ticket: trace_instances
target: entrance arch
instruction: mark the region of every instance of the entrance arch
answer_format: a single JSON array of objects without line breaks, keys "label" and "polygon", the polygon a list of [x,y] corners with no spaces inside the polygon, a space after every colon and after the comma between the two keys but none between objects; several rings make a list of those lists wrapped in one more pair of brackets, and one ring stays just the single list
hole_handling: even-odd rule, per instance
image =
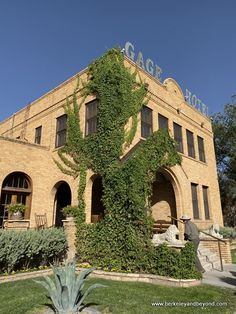
[{"label": "entrance arch", "polygon": [[93,181],[92,188],[92,193],[91,212],[91,222],[94,223],[99,222],[104,216],[105,209],[104,205],[102,201],[103,191],[102,179],[100,176],[96,176]]},{"label": "entrance arch", "polygon": [[176,201],[176,199],[174,189],[169,174],[168,174],[163,171],[164,172],[157,172],[156,175],[156,179],[153,183],[152,188],[151,207],[152,215],[155,221],[160,220],[164,220],[168,221],[172,220],[167,216],[171,216],[177,218]]},{"label": "entrance arch", "polygon": [[31,180],[29,176],[22,172],[12,172],[4,179],[1,190],[0,211],[0,225],[2,225],[3,220],[8,218],[7,205],[14,203],[21,203],[27,206],[24,215],[25,220],[30,218],[31,203],[32,187]]},{"label": "entrance arch", "polygon": [[69,184],[64,181],[59,181],[55,186],[56,190],[54,206],[54,216],[55,226],[57,227],[61,227],[64,225],[63,224],[62,220],[66,218],[62,215],[62,210],[65,206],[70,205],[71,205],[71,190]]}]

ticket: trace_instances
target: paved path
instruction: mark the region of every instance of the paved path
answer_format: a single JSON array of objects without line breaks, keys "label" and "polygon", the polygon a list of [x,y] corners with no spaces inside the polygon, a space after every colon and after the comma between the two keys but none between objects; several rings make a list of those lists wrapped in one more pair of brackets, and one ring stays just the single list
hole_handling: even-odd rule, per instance
[{"label": "paved path", "polygon": [[215,270],[209,271],[203,274],[203,278],[202,283],[207,284],[218,286],[235,289],[236,291],[236,264],[225,264],[224,266],[224,270],[223,272]]}]

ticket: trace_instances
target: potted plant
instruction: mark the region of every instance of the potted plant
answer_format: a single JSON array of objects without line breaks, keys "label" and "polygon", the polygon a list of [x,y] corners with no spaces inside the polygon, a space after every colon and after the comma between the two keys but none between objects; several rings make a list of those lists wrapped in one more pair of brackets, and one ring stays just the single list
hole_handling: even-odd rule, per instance
[{"label": "potted plant", "polygon": [[65,216],[67,220],[73,220],[76,215],[77,211],[78,213],[78,208],[79,207],[75,206],[68,205],[62,209],[62,212],[64,216]]},{"label": "potted plant", "polygon": [[8,210],[8,211],[10,214],[10,218],[13,219],[23,219],[23,215],[26,209],[26,205],[25,205],[21,203],[12,203],[7,206]]}]

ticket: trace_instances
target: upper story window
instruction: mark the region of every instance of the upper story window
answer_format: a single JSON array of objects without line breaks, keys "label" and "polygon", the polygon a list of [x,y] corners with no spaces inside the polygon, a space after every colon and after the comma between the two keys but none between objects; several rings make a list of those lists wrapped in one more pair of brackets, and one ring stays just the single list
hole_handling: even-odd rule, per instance
[{"label": "upper story window", "polygon": [[152,109],[149,108],[145,106],[144,105],[141,111],[141,137],[146,138],[152,134],[152,128],[153,130],[152,121]]},{"label": "upper story window", "polygon": [[198,144],[199,160],[203,162],[207,161],[206,160],[205,155],[204,145],[204,141],[203,138],[202,138],[199,136],[197,136]]},{"label": "upper story window", "polygon": [[193,133],[191,131],[187,130],[186,131],[187,139],[188,155],[189,156],[193,158],[195,158],[194,140]]},{"label": "upper story window", "polygon": [[203,197],[204,205],[205,219],[208,220],[210,219],[210,212],[209,208],[208,195],[208,187],[206,186],[204,186],[202,187],[203,191]]},{"label": "upper story window", "polygon": [[63,146],[66,142],[66,138],[67,120],[67,115],[65,114],[57,118],[56,129],[56,142],[55,146],[58,147]]},{"label": "upper story window", "polygon": [[42,130],[42,126],[40,126],[36,128],[35,131],[35,139],[34,143],[39,144],[41,144],[41,140]]},{"label": "upper story window", "polygon": [[164,116],[160,114],[158,114],[158,123],[159,129],[168,129],[168,118],[167,118]]},{"label": "upper story window", "polygon": [[198,185],[193,183],[191,183],[191,189],[192,199],[193,215],[194,219],[199,219],[199,214],[198,197],[198,192],[197,194]]},{"label": "upper story window", "polygon": [[177,151],[181,153],[183,153],[183,146],[182,131],[182,127],[179,125],[175,123],[173,123],[174,131],[174,139],[177,143]]},{"label": "upper story window", "polygon": [[98,102],[96,99],[86,104],[86,126],[85,135],[89,135],[96,132],[97,128],[97,116]]}]

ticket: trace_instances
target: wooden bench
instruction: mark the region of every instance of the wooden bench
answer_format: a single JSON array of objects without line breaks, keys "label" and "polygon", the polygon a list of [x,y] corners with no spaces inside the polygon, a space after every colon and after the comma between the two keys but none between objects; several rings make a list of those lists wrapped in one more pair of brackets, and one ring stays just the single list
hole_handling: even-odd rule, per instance
[{"label": "wooden bench", "polygon": [[166,232],[169,227],[172,223],[171,221],[162,220],[158,220],[154,222],[153,227],[153,231],[154,235],[156,233],[162,233]]}]

